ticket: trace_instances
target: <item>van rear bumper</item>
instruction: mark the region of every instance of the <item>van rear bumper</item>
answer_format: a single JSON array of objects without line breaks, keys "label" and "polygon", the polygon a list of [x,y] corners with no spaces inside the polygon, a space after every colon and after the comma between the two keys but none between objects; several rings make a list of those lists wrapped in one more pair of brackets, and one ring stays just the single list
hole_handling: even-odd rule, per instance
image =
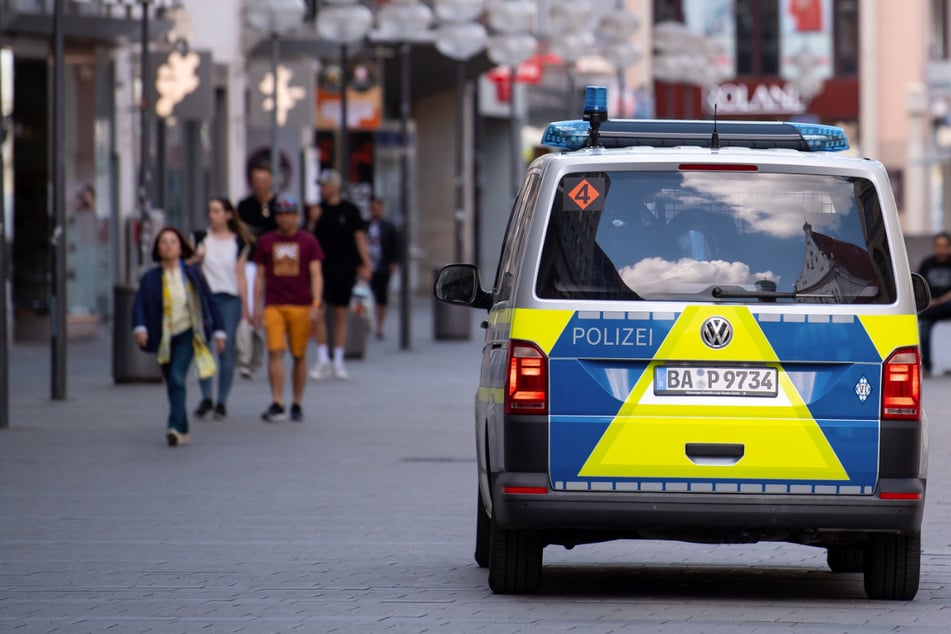
[{"label": "van rear bumper", "polygon": [[[808,541],[806,537],[790,537],[831,532],[843,533],[888,532],[912,535],[920,533],[924,503],[925,482],[918,479],[880,479],[879,491],[920,493],[919,499],[881,499],[877,491],[873,496],[656,492],[581,491],[552,490],[546,473],[497,473],[493,478],[493,513],[502,529],[518,528],[557,532],[606,533],[616,537],[675,538],[679,535],[696,535],[701,541],[705,533],[714,541],[733,541],[728,537],[716,540],[715,535],[747,535],[779,540]],[[506,493],[511,487],[539,491],[534,493]]]}]

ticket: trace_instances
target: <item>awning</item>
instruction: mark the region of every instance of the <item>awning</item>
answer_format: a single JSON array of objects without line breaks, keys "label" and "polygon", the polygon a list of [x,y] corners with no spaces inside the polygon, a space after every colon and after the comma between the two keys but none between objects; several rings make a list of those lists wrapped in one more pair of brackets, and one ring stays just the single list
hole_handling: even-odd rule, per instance
[{"label": "awning", "polygon": [[[79,39],[99,42],[118,43],[122,41],[137,40],[141,37],[141,20],[122,17],[110,17],[67,12],[62,17],[63,37],[69,39]],[[0,0],[0,29],[5,37],[23,37],[50,38],[53,34],[53,13],[29,12],[17,9],[16,4]],[[149,21],[150,40],[154,40],[169,31],[173,25],[172,21],[153,16]]]}]

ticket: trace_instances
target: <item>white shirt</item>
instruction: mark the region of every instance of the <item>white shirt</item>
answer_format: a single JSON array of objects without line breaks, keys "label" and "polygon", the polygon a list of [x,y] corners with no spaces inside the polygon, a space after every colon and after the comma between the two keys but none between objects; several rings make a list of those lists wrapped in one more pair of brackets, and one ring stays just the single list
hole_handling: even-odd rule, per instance
[{"label": "white shirt", "polygon": [[235,296],[239,296],[236,266],[239,254],[237,242],[234,235],[227,235],[223,237],[217,237],[209,232],[203,240],[204,254],[201,267],[212,293],[226,293]]}]

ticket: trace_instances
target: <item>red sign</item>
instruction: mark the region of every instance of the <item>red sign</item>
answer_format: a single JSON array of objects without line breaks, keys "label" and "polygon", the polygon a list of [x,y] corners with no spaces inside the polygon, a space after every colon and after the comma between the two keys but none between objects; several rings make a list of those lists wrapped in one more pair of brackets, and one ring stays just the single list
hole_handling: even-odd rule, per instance
[{"label": "red sign", "polygon": [[[515,82],[525,84],[537,85],[541,82],[544,72],[544,65],[560,65],[564,63],[560,57],[551,53],[534,55],[530,58],[516,67]],[[500,66],[487,71],[488,78],[496,84],[498,100],[503,102],[511,100],[511,68]]]}]

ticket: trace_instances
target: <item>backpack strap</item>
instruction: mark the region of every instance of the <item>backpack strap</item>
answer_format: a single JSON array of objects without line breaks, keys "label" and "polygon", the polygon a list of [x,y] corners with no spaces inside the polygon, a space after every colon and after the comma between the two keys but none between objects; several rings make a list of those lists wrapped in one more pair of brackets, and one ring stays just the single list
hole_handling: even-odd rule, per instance
[{"label": "backpack strap", "polygon": [[194,247],[197,248],[204,240],[207,235],[207,231],[203,230],[196,230],[192,232],[192,242]]}]

